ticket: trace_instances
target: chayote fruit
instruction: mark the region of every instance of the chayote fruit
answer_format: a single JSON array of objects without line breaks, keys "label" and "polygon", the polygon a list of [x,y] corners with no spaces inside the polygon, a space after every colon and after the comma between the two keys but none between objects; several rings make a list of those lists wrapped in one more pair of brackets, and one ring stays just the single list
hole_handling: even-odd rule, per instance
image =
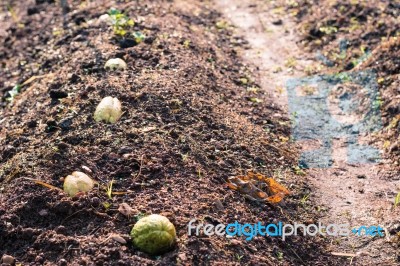
[{"label": "chayote fruit", "polygon": [[102,100],[97,107],[94,114],[94,119],[96,122],[103,121],[114,124],[115,123],[119,120],[122,115],[122,109],[120,101],[116,98],[114,98],[109,96],[102,99]]},{"label": "chayote fruit", "polygon": [[154,255],[159,255],[168,251],[172,248],[175,242],[176,238],[176,233],[174,225],[165,217],[161,215],[155,214],[151,214],[153,215],[146,216],[140,219],[134,226],[131,232],[131,236],[133,240],[133,244],[139,249],[149,254]]},{"label": "chayote fruit", "polygon": [[70,196],[73,197],[78,193],[81,192],[87,192],[93,189],[94,185],[94,182],[90,177],[83,173],[78,171],[76,171],[69,175],[65,178],[63,187],[65,192]]}]

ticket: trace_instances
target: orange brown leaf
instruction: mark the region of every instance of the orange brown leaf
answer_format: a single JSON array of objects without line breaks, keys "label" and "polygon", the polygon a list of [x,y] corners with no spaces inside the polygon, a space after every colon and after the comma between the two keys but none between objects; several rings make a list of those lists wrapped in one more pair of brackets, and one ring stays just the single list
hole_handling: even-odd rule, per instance
[{"label": "orange brown leaf", "polygon": [[228,178],[227,186],[231,189],[236,190],[243,194],[249,198],[259,201],[266,201],[270,203],[278,203],[282,201],[285,196],[290,194],[289,190],[287,189],[272,178],[269,178],[259,173],[249,172],[244,176],[240,176],[232,177]]}]

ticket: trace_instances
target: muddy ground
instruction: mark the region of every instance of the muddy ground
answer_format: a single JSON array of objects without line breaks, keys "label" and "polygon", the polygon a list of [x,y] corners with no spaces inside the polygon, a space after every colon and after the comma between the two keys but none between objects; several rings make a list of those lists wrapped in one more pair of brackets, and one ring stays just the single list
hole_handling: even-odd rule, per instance
[{"label": "muddy ground", "polygon": [[[215,25],[222,19],[218,12],[205,3],[193,4],[182,2],[145,2],[135,3],[75,2],[64,18],[57,4],[37,1],[29,4],[11,3],[16,21],[11,21],[10,12],[3,14],[2,23],[11,22],[3,33],[1,85],[5,99],[9,90],[33,76],[42,76],[23,88],[11,104],[3,100],[1,112],[1,244],[2,254],[9,254],[22,264],[81,264],[113,265],[178,264],[298,264],[310,262],[324,264],[329,257],[323,250],[323,240],[295,238],[285,242],[272,238],[259,238],[250,242],[213,237],[188,237],[186,224],[193,218],[214,223],[226,223],[233,219],[242,222],[292,220],[311,221],[316,218],[312,208],[298,203],[310,188],[293,173],[295,154],[291,145],[282,141],[289,137],[288,119],[275,117],[279,111],[262,92],[249,92],[248,87],[258,87],[235,53],[243,44],[241,37]],[[174,250],[160,257],[151,257],[135,249],[130,243],[128,235],[136,217],[127,219],[117,211],[119,203],[128,203],[138,214],[163,213],[175,224],[179,240]],[[252,203],[226,187],[226,177],[244,173],[248,170],[255,170],[276,178],[294,192],[283,207]],[[137,22],[135,28],[147,36],[143,42],[133,47],[123,48],[113,38],[113,33],[109,26],[96,24],[98,18],[113,6],[121,10]],[[91,170],[90,175],[102,185],[97,190],[83,197],[70,199],[63,193],[36,184],[28,178],[37,179],[62,188],[61,178],[84,166]],[[114,125],[93,122],[92,114],[101,98],[110,95],[122,100],[124,114],[120,122]],[[113,57],[121,57],[128,63],[128,71],[121,73],[108,73],[103,68],[105,61]],[[104,186],[114,179],[114,190],[128,193],[107,199]],[[108,237],[115,233],[127,238],[128,243],[123,246]],[[256,97],[262,102],[254,103],[250,97]]]},{"label": "muddy ground", "polygon": [[396,169],[397,177],[399,166],[399,140],[400,126],[399,122],[400,106],[400,81],[399,77],[400,67],[400,32],[399,28],[400,2],[396,1],[323,1],[317,5],[315,1],[304,0],[297,5],[286,5],[282,3],[278,5],[291,13],[298,23],[297,28],[303,37],[304,47],[313,53],[318,53],[325,58],[320,58],[321,63],[329,68],[329,72],[340,72],[347,71],[352,72],[369,70],[377,73],[377,82],[379,86],[380,98],[379,104],[381,108],[384,128],[376,135],[376,142],[385,152],[386,158],[390,158]]},{"label": "muddy ground", "polygon": [[[331,255],[330,240],[317,237],[293,237],[286,240],[258,237],[253,240],[187,236],[187,223],[193,218],[215,224],[236,221],[254,223],[258,221],[316,223],[322,215],[320,206],[309,195],[313,188],[297,167],[299,148],[290,139],[290,117],[263,88],[256,66],[247,64],[241,56],[250,46],[243,33],[236,30],[213,2],[159,1],[112,2],[108,1],[70,1],[70,7],[64,14],[58,2],[37,0],[28,2],[10,1],[1,3],[0,56],[1,65],[0,86],[2,98],[0,110],[0,255],[7,254],[23,265],[265,265],[345,265],[350,259]],[[363,44],[373,52],[371,57],[357,67],[373,67],[377,59],[382,63],[377,67],[382,95],[385,130],[373,140],[386,146],[386,157],[398,165],[398,137],[399,131],[398,114],[398,61],[399,42],[392,39],[382,42],[380,37],[396,36],[395,24],[399,6],[388,4],[377,12],[370,5],[354,7],[354,12],[380,19],[374,12],[386,15],[387,24],[381,35],[369,34]],[[178,241],[173,250],[161,256],[153,257],[139,251],[130,243],[129,232],[139,217],[152,213],[160,213],[168,217],[177,229]],[[333,51],[337,48],[331,38],[339,38],[340,31],[330,34],[300,34],[303,27],[320,28],[319,24],[339,13],[324,13],[324,7],[307,1],[292,5],[277,3],[266,7],[275,14],[296,12],[290,19],[297,23],[303,46],[311,56],[316,50]],[[282,204],[276,205],[252,202],[226,186],[227,177],[246,173],[249,169],[275,178],[293,192]],[[140,44],[116,40],[112,28],[97,19],[114,6],[135,20],[134,31],[141,31],[146,37]],[[71,199],[62,192],[36,184],[33,178],[61,188],[64,177],[76,170],[85,171],[99,183],[98,189],[86,195]],[[93,111],[104,96],[118,97],[122,101],[124,114],[116,125],[97,123],[93,120]],[[104,70],[104,63],[112,57],[124,58],[129,69],[115,74]],[[128,219],[117,210],[120,203],[128,203],[136,214]],[[16,84],[22,84],[33,76],[38,77],[24,86],[10,103],[10,92]],[[113,179],[115,194],[110,200],[104,189]],[[125,245],[110,238],[113,233],[127,239]],[[355,43],[350,50],[358,46],[356,33],[345,36]],[[349,65],[336,63],[335,69],[349,69]],[[338,21],[346,24],[349,16],[343,14]],[[391,176],[399,174],[394,166]],[[391,252],[390,262],[396,263]],[[360,31],[367,33],[367,26]]]}]

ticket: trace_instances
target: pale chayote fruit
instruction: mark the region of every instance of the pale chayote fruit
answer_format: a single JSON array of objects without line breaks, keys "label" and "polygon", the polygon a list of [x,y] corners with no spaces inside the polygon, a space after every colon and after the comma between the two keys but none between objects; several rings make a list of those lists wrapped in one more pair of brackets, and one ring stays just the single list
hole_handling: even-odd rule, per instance
[{"label": "pale chayote fruit", "polygon": [[175,242],[176,238],[176,231],[174,225],[165,217],[161,215],[155,214],[151,214],[153,215],[146,216],[139,220],[134,226],[131,232],[131,236],[133,240],[133,244],[139,249],[152,255],[159,255],[171,249]]},{"label": "pale chayote fruit", "polygon": [[105,69],[110,70],[125,70],[127,67],[127,65],[124,60],[123,60],[119,58],[112,58],[114,59],[109,59],[106,63],[104,67]]},{"label": "pale chayote fruit", "polygon": [[87,192],[94,188],[94,182],[90,177],[83,173],[78,171],[76,171],[69,175],[67,176],[64,181],[64,187],[63,185],[64,191],[72,197],[76,195],[79,192]]},{"label": "pale chayote fruit", "polygon": [[119,120],[122,115],[122,111],[121,102],[116,98],[114,98],[110,96],[103,98],[102,100],[97,107],[94,114],[94,118],[95,122],[104,121],[108,123],[115,123]]}]

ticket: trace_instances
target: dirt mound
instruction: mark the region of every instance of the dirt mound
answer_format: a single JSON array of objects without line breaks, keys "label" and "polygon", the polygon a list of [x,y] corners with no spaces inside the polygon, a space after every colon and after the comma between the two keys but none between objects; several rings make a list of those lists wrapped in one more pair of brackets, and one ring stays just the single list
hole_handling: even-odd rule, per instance
[{"label": "dirt mound", "polygon": [[[257,85],[235,54],[241,40],[222,25],[220,14],[203,3],[144,1],[115,5],[135,21],[134,30],[146,35],[145,39],[137,45],[116,41],[111,27],[98,22],[98,18],[109,10],[112,4],[103,1],[89,2],[76,1],[71,5],[69,13],[63,15],[61,8],[51,1],[24,4],[14,1],[8,6],[3,5],[1,19],[6,25],[0,50],[2,69],[0,84],[3,94],[0,122],[0,175],[1,185],[0,208],[0,253],[12,255],[23,264],[94,264],[118,265],[239,263],[258,264],[303,264],[324,265],[327,258],[323,251],[323,242],[315,238],[294,237],[283,243],[280,239],[259,237],[249,242],[217,237],[196,237],[187,235],[187,223],[193,218],[214,224],[238,221],[244,223],[291,221],[312,223],[316,221],[314,210],[305,202],[299,207],[298,202],[308,194],[307,185],[293,174],[295,150],[287,140],[289,136],[289,120],[275,115],[278,111],[263,92],[257,90]],[[174,250],[162,256],[151,257],[135,249],[128,237],[131,227],[141,215],[161,212],[175,224],[179,240]],[[283,206],[274,206],[247,201],[238,193],[226,188],[227,177],[244,173],[248,170],[254,170],[276,178],[294,193]],[[100,185],[95,191],[75,199],[68,198],[64,193],[35,184],[31,179],[37,179],[61,188],[62,178],[76,170],[87,171]],[[116,125],[94,123],[93,114],[97,104],[106,96],[116,97],[122,102],[124,115]],[[107,72],[103,67],[107,60],[115,57],[123,58],[128,63],[128,70],[121,72]],[[137,215],[128,219],[118,212],[118,205],[124,202],[131,206]],[[113,192],[123,192],[108,199],[104,187],[113,180]],[[111,240],[111,234],[119,234],[129,242],[125,245]],[[13,91],[16,85],[34,77],[29,83]]]}]

